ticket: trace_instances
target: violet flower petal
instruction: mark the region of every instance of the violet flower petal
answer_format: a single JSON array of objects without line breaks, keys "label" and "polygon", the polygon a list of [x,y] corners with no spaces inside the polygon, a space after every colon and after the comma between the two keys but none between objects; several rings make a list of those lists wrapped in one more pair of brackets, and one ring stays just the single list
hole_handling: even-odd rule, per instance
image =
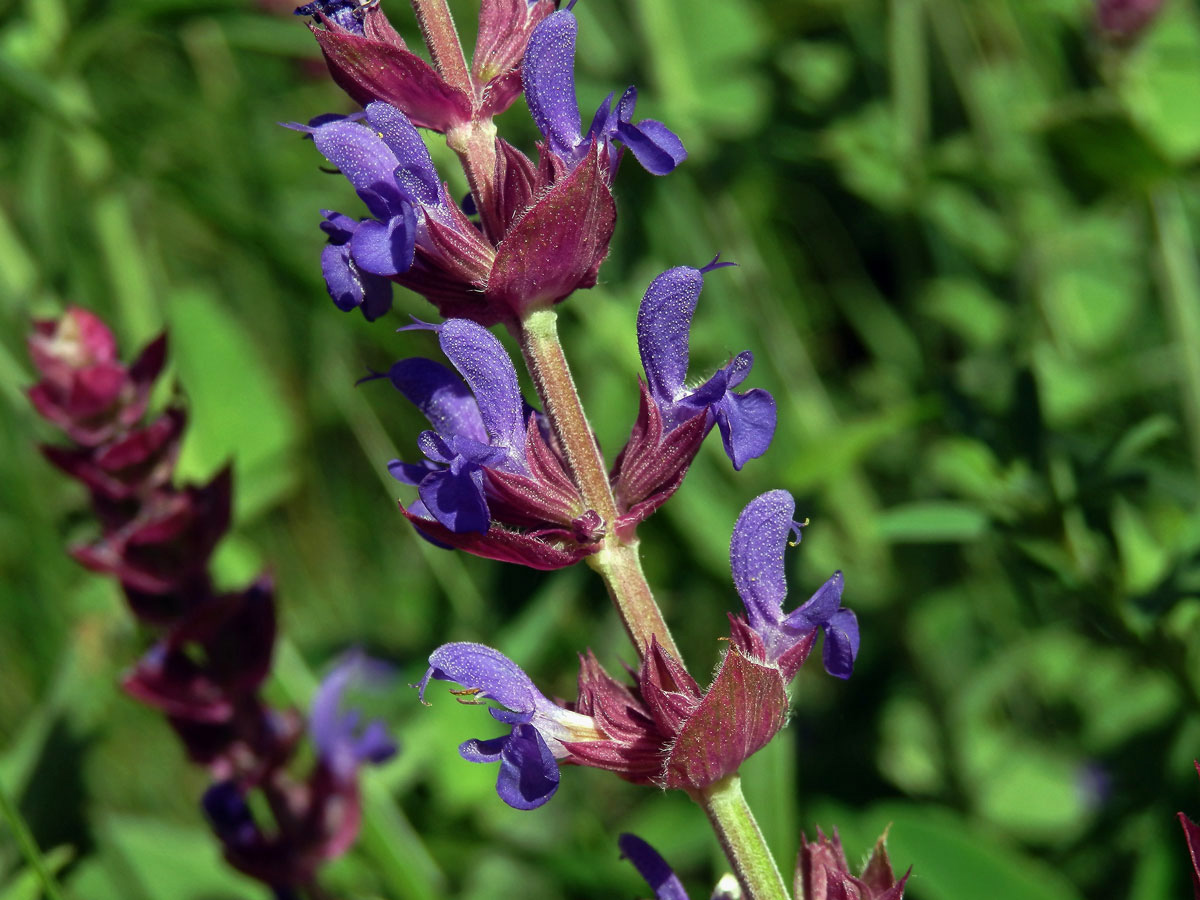
[{"label": "violet flower petal", "polygon": [[419,133],[406,116],[397,108],[383,101],[376,101],[366,105],[366,120],[381,136],[383,141],[396,157],[398,165],[394,172],[395,180],[413,196],[422,206],[439,206],[442,199],[440,180],[427,148]]},{"label": "violet flower petal", "polygon": [[485,534],[490,525],[490,514],[483,491],[482,473],[476,466],[469,466],[458,472],[448,469],[432,472],[423,478],[418,487],[418,495],[434,519],[455,533],[477,532]]},{"label": "violet flower petal", "polygon": [[689,344],[691,323],[703,283],[703,276],[699,269],[682,266],[670,269],[657,276],[648,287],[638,311],[637,328],[639,350],[652,396],[661,409],[678,399],[686,380],[689,358]]},{"label": "violet flower petal", "polygon": [[622,833],[618,839],[618,845],[623,856],[630,861],[654,892],[657,900],[688,900],[687,894],[680,880],[662,856],[644,840],[630,833]]},{"label": "violet flower petal", "polygon": [[358,307],[368,321],[373,321],[390,311],[392,303],[392,285],[388,279],[364,271],[353,261],[350,247],[346,245],[328,244],[322,250],[321,261],[322,271],[330,297],[339,309],[348,312]]},{"label": "violet flower petal", "polygon": [[353,259],[364,272],[380,276],[392,276],[408,271],[413,264],[416,233],[416,216],[412,204],[403,200],[400,205],[400,213],[386,222],[371,220],[362,222],[353,234],[349,245]]},{"label": "violet flower petal", "polygon": [[552,151],[560,157],[570,159],[582,141],[579,109],[576,97],[574,74],[577,22],[570,10],[562,9],[548,16],[533,31],[528,42],[522,66],[522,77],[527,103],[535,123],[548,140]]},{"label": "violet flower petal", "polygon": [[391,218],[403,197],[393,175],[400,161],[374,130],[351,121],[339,120],[322,125],[314,130],[313,137],[319,151],[347,177],[374,217],[385,221]]},{"label": "violet flower petal", "polygon": [[503,446],[512,451],[516,463],[524,471],[525,430],[522,396],[513,363],[498,339],[484,327],[465,319],[449,319],[438,329],[440,344],[447,357],[464,378],[476,399],[481,417],[492,446]]},{"label": "violet flower petal", "polygon": [[535,727],[529,724],[515,726],[501,753],[501,763],[496,788],[501,799],[514,809],[531,810],[545,804],[557,790],[560,778],[558,764],[542,736]]},{"label": "violet flower petal", "polygon": [[429,659],[429,668],[418,685],[420,699],[424,702],[424,693],[430,679],[448,681],[476,691],[479,698],[494,700],[508,709],[532,715],[539,699],[545,700],[531,680],[516,663],[495,649],[478,643],[458,642],[443,645],[435,650]]},{"label": "violet flower petal", "polygon": [[752,500],[741,513],[734,527],[730,549],[731,567],[735,586],[745,605],[750,625],[758,632],[779,626],[781,619],[781,607],[787,591],[784,563],[784,550],[793,527],[795,503],[788,491],[774,489]]},{"label": "violet flower petal", "polygon": [[477,739],[471,739],[462,743],[459,748],[460,757],[469,762],[480,763],[492,763],[500,760],[502,752],[510,739],[511,735],[504,735],[499,737],[485,740]]},{"label": "violet flower petal", "polygon": [[810,599],[787,615],[782,623],[791,630],[804,630],[825,626],[839,610],[844,586],[844,579],[841,571],[837,571],[816,591]]},{"label": "violet flower petal", "polygon": [[660,176],[668,174],[677,166],[686,159],[687,155],[681,140],[661,123],[654,120],[644,120],[636,125],[622,122],[618,125],[616,131],[617,138],[630,149],[639,163],[651,174]]},{"label": "violet flower petal", "polygon": [[487,442],[487,434],[476,400],[458,374],[438,362],[420,357],[398,361],[389,369],[388,379],[425,417],[437,432],[444,437],[462,435],[481,442]]},{"label": "violet flower petal", "polygon": [[823,653],[824,667],[829,674],[847,680],[853,672],[853,664],[859,650],[860,638],[856,616],[850,609],[842,609],[835,613],[826,626]]},{"label": "violet flower petal", "polygon": [[770,445],[776,426],[776,404],[770,393],[763,389],[759,388],[741,394],[729,392],[714,404],[714,412],[726,452],[731,460],[735,470],[740,470],[748,460],[760,457],[765,454]]}]

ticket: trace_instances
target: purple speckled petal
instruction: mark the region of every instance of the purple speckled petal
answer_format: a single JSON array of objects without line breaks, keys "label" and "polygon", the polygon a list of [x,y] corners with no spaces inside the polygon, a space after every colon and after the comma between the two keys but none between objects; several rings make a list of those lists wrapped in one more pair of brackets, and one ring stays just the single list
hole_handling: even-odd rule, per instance
[{"label": "purple speckled petal", "polygon": [[351,121],[339,120],[318,127],[312,135],[319,151],[346,176],[373,215],[380,220],[390,220],[402,197],[401,191],[395,181],[394,173],[399,163],[395,155],[374,130]]},{"label": "purple speckled petal", "polygon": [[[386,465],[391,476],[402,483],[417,486],[432,471],[436,471],[435,465],[427,461],[419,463],[406,463],[398,459],[393,459]],[[424,505],[420,504],[423,511]],[[423,514],[428,514],[426,509]]]},{"label": "purple speckled petal", "polygon": [[563,158],[570,157],[582,141],[579,109],[576,97],[574,75],[577,22],[571,11],[563,9],[551,14],[536,27],[530,37],[522,66],[522,77],[527,103],[536,125],[549,142],[551,150]]},{"label": "purple speckled petal", "polygon": [[392,383],[426,418],[437,432],[445,438],[461,435],[486,443],[487,436],[477,403],[467,386],[455,372],[440,363],[424,358],[410,358],[396,362],[387,373]]},{"label": "purple speckled petal", "polygon": [[439,329],[440,344],[447,357],[464,378],[476,399],[483,422],[493,446],[502,446],[523,457],[525,437],[522,397],[514,366],[500,341],[484,327],[465,319],[449,319]]},{"label": "purple speckled petal", "polygon": [[425,206],[438,206],[441,202],[441,183],[427,148],[419,133],[406,116],[397,108],[385,102],[377,101],[368,104],[366,108],[366,121],[380,133],[384,142],[394,154],[399,163],[394,175],[397,182],[412,194],[419,203]]},{"label": "purple speckled petal", "polygon": [[679,137],[658,121],[646,119],[635,125],[623,122],[617,128],[616,137],[629,148],[642,166],[652,174],[661,176],[669,173],[687,158],[687,153]]},{"label": "purple speckled petal", "polygon": [[502,752],[500,770],[497,781],[497,792],[503,801],[515,809],[530,810],[541,806],[551,798],[558,788],[560,774],[556,760],[539,732],[532,725],[524,724],[515,727]]},{"label": "purple speckled petal", "polygon": [[349,243],[351,254],[356,264],[365,272],[380,276],[392,276],[408,271],[413,263],[416,233],[416,214],[411,202],[402,201],[399,207],[400,212],[385,223],[380,221],[370,220],[362,222],[354,233]]},{"label": "purple speckled petal", "polygon": [[357,220],[335,211],[327,210],[321,210],[324,218],[319,227],[329,237],[330,243],[337,245],[348,243],[360,224]]},{"label": "purple speckled petal", "polygon": [[487,740],[471,739],[462,743],[459,747],[459,755],[468,762],[481,763],[493,763],[500,760],[503,749],[510,739],[510,735],[503,736]]},{"label": "purple speckled petal", "polygon": [[476,691],[479,699],[492,699],[511,710],[533,714],[539,699],[544,699],[531,680],[516,663],[495,649],[477,643],[460,642],[441,645],[429,658],[430,666],[418,686],[420,699],[424,702],[424,693],[430,679],[448,681]]},{"label": "purple speckled petal", "polygon": [[362,270],[354,263],[349,245],[328,244],[323,248],[321,258],[322,271],[330,297],[340,310],[349,311],[359,307],[368,321],[372,321],[387,313],[391,309],[392,297],[391,281]]},{"label": "purple speckled petal", "polygon": [[764,455],[770,445],[776,426],[776,404],[770,393],[763,389],[755,389],[742,394],[729,392],[714,405],[714,411],[726,452],[736,470],[740,470],[747,461]]},{"label": "purple speckled petal", "polygon": [[823,656],[824,667],[829,674],[845,679],[849,678],[853,670],[853,664],[859,650],[860,636],[855,614],[850,609],[840,609],[830,620],[825,629]]},{"label": "purple speckled petal", "polygon": [[761,633],[767,628],[777,627],[781,620],[781,606],[787,591],[784,563],[784,552],[793,524],[795,501],[786,490],[774,490],[763,494],[753,500],[744,508],[735,525],[731,541],[730,557],[734,583],[744,603],[750,625]]},{"label": "purple speckled petal", "polygon": [[418,487],[419,497],[435,520],[453,532],[458,533],[472,532],[485,533],[490,526],[490,514],[483,491],[482,473],[476,466],[467,466],[458,472],[448,469],[432,472],[421,481]]},{"label": "purple speckled petal", "polygon": [[616,114],[613,108],[613,101],[614,93],[610,93],[599,106],[588,129],[585,139],[590,141],[593,137],[602,142],[611,138],[615,133],[617,122]]},{"label": "purple speckled petal", "polygon": [[800,630],[826,626],[840,609],[844,583],[842,571],[837,571],[818,589],[808,601],[787,615],[783,622],[789,629]]},{"label": "purple speckled petal", "polygon": [[387,682],[392,674],[391,668],[368,657],[360,651],[352,651],[341,660],[319,686],[310,709],[309,730],[320,757],[339,778],[349,778],[362,761],[380,762],[394,754],[396,747],[381,721],[373,720],[360,730],[361,716],[356,710],[342,710],[344,693],[351,688],[378,686]]},{"label": "purple speckled petal", "polygon": [[680,880],[660,854],[644,840],[630,833],[622,833],[618,839],[618,845],[623,856],[630,861],[654,892],[657,900],[690,900]]},{"label": "purple speckled petal", "polygon": [[688,367],[690,326],[703,283],[701,270],[691,267],[676,267],[663,272],[651,282],[640,305],[637,318],[638,346],[651,394],[661,409],[677,399],[684,386]]}]

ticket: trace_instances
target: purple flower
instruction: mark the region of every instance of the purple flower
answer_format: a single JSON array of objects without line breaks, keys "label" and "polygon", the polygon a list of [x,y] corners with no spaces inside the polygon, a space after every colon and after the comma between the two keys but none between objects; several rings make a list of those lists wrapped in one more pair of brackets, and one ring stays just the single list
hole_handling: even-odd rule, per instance
[{"label": "purple flower", "polygon": [[565,9],[551,14],[534,29],[525,52],[522,75],[527,102],[534,121],[546,139],[551,153],[571,166],[578,164],[587,154],[593,142],[609,154],[610,178],[619,160],[619,153],[610,146],[616,141],[629,148],[642,166],[654,175],[666,175],[686,158],[686,152],[679,138],[661,123],[647,119],[633,124],[632,118],[636,100],[636,88],[629,86],[614,106],[611,93],[599,107],[586,134],[581,133],[581,121],[574,83],[574,63],[578,25],[572,11]]},{"label": "purple flower", "polygon": [[438,648],[430,657],[428,670],[417,686],[422,703],[429,680],[434,679],[457,683],[467,690],[454,692],[462,702],[496,701],[502,708],[490,707],[489,712],[496,720],[511,728],[508,734],[493,739],[471,739],[460,745],[459,752],[466,761],[481,763],[500,762],[496,788],[502,800],[516,809],[534,809],[548,801],[557,790],[560,778],[558,761],[570,755],[562,743],[598,740],[602,738],[592,718],[557,706],[543,695],[516,663],[492,648],[474,643],[451,643]]},{"label": "purple flower", "polygon": [[377,718],[363,724],[360,711],[344,707],[344,696],[348,690],[378,688],[390,682],[392,671],[390,667],[367,656],[360,650],[353,650],[343,657],[321,683],[312,701],[309,719],[309,731],[321,762],[329,769],[337,781],[351,781],[360,765],[367,763],[380,764],[395,755],[397,746],[388,733],[385,723]]},{"label": "purple flower", "polygon": [[737,394],[733,389],[742,383],[751,370],[753,357],[750,351],[744,351],[697,388],[687,387],[691,322],[703,285],[703,275],[715,269],[731,264],[714,261],[701,269],[683,266],[665,271],[650,284],[640,305],[637,320],[638,343],[650,393],[662,417],[665,431],[669,432],[703,412],[707,413],[707,428],[715,423],[720,430],[726,452],[736,469],[740,470],[746,461],[763,455],[769,446],[776,424],[775,402],[767,391],[759,389]]},{"label": "purple flower", "polygon": [[622,833],[617,840],[622,856],[630,861],[654,892],[656,900],[690,900],[680,880],[662,856],[648,843],[631,833]]},{"label": "purple flower", "polygon": [[440,258],[442,246],[451,241],[443,232],[480,245],[489,267],[491,252],[444,190],[424,142],[408,118],[397,108],[380,101],[367,104],[364,125],[351,118],[321,118],[312,125],[296,127],[310,134],[321,153],[347,177],[373,217],[361,221],[327,210],[322,227],[330,240],[322,255],[322,269],[331,298],[341,310],[360,308],[370,321],[390,310],[391,292],[389,281],[413,270],[418,250]]},{"label": "purple flower", "polygon": [[859,630],[854,613],[840,605],[843,586],[842,572],[838,571],[804,604],[785,615],[781,608],[787,592],[784,563],[784,552],[791,536],[799,543],[801,524],[794,521],[795,503],[791,495],[781,489],[763,494],[751,501],[741,513],[733,530],[730,552],[733,580],[745,606],[747,621],[734,620],[734,641],[739,645],[753,644],[753,654],[777,664],[790,681],[810,651],[818,629],[825,634],[823,654],[824,666],[829,673],[842,679],[850,677],[859,647]]},{"label": "purple flower", "polygon": [[524,407],[515,368],[499,340],[485,328],[467,320],[452,319],[440,325],[422,326],[437,331],[443,352],[466,381],[441,364],[421,357],[402,360],[391,367],[387,377],[426,417],[434,429],[422,432],[417,443],[428,459],[415,465],[394,459],[387,468],[398,481],[417,486],[421,502],[432,517],[453,532],[487,532],[491,518],[484,487],[485,468],[528,475],[525,453],[526,435]]}]

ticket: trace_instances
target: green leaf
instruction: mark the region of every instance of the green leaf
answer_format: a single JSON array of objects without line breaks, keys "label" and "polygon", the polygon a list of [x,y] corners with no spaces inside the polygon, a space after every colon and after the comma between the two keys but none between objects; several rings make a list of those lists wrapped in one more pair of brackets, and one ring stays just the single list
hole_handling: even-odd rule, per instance
[{"label": "green leaf", "polygon": [[880,513],[877,520],[878,533],[881,539],[897,543],[966,542],[977,540],[988,530],[988,517],[975,506],[949,501],[930,501],[914,502],[893,507]]},{"label": "green leaf", "polygon": [[235,466],[235,504],[239,521],[254,517],[278,501],[292,489],[296,478],[293,453],[298,437],[296,421],[262,355],[262,349],[239,321],[213,295],[196,288],[174,296],[168,304],[171,348],[182,389],[187,396],[190,421],[178,468],[179,478],[206,480],[230,460]]}]

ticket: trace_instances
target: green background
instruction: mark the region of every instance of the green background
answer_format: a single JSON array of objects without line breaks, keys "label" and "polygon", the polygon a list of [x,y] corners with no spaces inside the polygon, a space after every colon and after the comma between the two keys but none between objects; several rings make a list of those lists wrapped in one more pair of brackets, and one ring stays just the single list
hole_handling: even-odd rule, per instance
[{"label": "green background", "polygon": [[[1175,811],[1200,812],[1200,709],[1200,278],[1192,232],[1200,227],[1200,13],[1188,0],[1172,0],[1141,40],[1120,46],[1097,36],[1086,0],[582,0],[578,90],[586,115],[610,89],[639,84],[642,114],[668,122],[691,151],[685,166],[658,180],[627,160],[617,180],[619,227],[600,285],[563,304],[561,331],[601,443],[612,459],[637,408],[636,302],[657,271],[722,254],[740,265],[708,277],[693,335],[693,374],[700,377],[746,347],[757,354],[749,384],[773,391],[781,418],[771,453],[734,474],[714,437],[679,493],[642,531],[647,571],[694,672],[716,663],[727,611],[739,608],[726,560],[735,515],[758,492],[785,486],[813,523],[787,561],[796,604],[840,567],[864,634],[855,677],[837,682],[812,661],[794,683],[795,717],[774,743],[744,766],[746,789],[778,858],[788,866],[801,832],[837,825],[854,860],[891,821],[891,850],[916,900],[1176,899],[1187,894],[1187,860]],[[404,686],[443,640],[487,640],[518,660],[550,695],[574,697],[575,653],[590,645],[611,669],[631,655],[599,582],[585,567],[544,575],[430,548],[401,519],[386,460],[415,457],[419,416],[384,383],[352,387],[366,367],[437,350],[430,336],[391,330],[428,306],[397,290],[397,312],[372,326],[331,306],[319,275],[319,208],[361,214],[352,192],[296,134],[275,124],[352,107],[325,77],[309,33],[287,10],[225,0],[0,0],[0,763],[0,774],[70,896],[84,900],[264,898],[262,889],[223,868],[195,805],[204,785],[158,716],[121,695],[115,682],[146,645],[113,584],[75,567],[62,548],[91,534],[83,493],[40,459],[34,443],[55,436],[33,416],[22,390],[33,380],[22,342],[31,320],[78,302],[110,318],[128,355],[166,326],[173,368],[192,416],[180,472],[199,480],[234,460],[237,525],[217,557],[220,580],[237,586],[268,564],[278,580],[283,634],[269,695],[305,706],[315,679],[343,648],[357,643],[399,665],[401,680],[385,709],[404,751],[366,779],[367,822],[358,848],[327,871],[330,890],[348,898],[635,897],[648,893],[614,842],[627,829],[655,843],[702,898],[723,868],[702,816],[685,797],[627,785],[600,771],[568,769],[554,802],[530,814],[507,809],[492,792],[495,769],[461,762],[455,746],[496,726],[438,691],[426,710]],[[0,824],[0,899],[34,898],[39,888]],[[531,152],[535,133],[521,101],[499,121],[502,133]],[[457,193],[464,181],[434,137],[434,155]],[[390,0],[391,19],[414,42],[412,11]],[[472,4],[451,0],[470,36]]]}]

